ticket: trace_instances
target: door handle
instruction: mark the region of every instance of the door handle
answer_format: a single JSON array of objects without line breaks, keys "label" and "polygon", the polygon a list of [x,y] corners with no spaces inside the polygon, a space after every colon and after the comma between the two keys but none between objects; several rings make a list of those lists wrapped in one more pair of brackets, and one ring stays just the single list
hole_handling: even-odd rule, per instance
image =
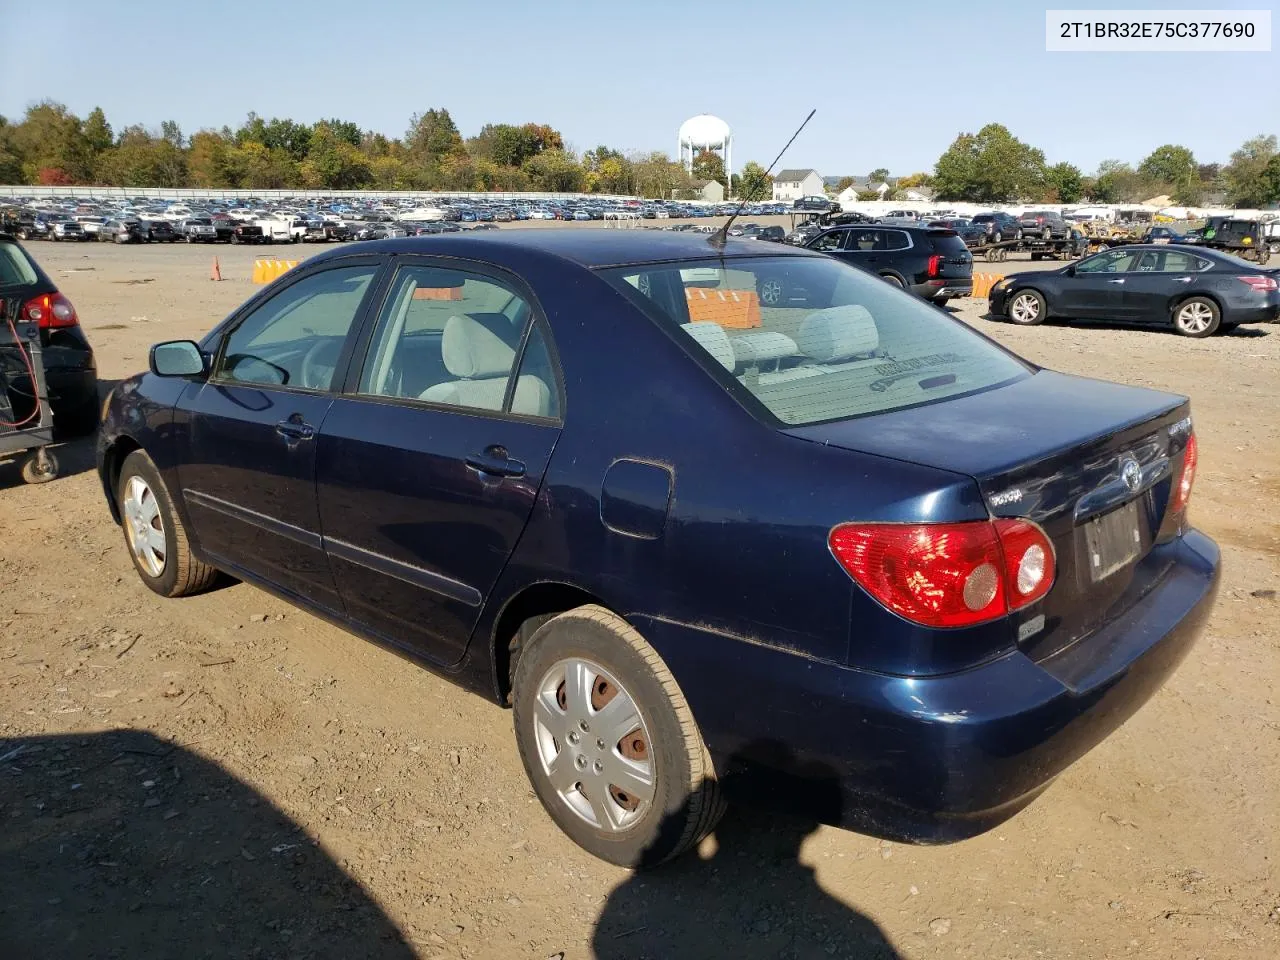
[{"label": "door handle", "polygon": [[526,467],[523,462],[510,458],[504,448],[496,446],[486,448],[483,453],[470,455],[465,458],[466,465],[483,474],[504,478],[513,478],[525,476]]},{"label": "door handle", "polygon": [[1106,281],[1107,283],[1114,284],[1122,284],[1126,281],[1123,277],[1118,279],[1111,279]]},{"label": "door handle", "polygon": [[315,434],[315,427],[299,420],[289,419],[277,423],[275,429],[278,434],[287,440],[293,442],[312,439]]},{"label": "door handle", "polygon": [[1193,278],[1189,277],[1178,277],[1180,278],[1175,278],[1176,282],[1186,283],[1190,283]]}]

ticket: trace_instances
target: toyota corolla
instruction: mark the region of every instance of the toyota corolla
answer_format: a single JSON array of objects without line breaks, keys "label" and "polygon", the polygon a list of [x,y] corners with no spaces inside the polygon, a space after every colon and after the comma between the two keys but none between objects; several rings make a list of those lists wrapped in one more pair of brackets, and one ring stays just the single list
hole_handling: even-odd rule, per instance
[{"label": "toyota corolla", "polygon": [[[155,345],[148,371],[118,385],[108,399],[99,447],[102,484],[139,576],[154,592],[173,598],[211,587],[222,573],[253,583],[513,709],[515,739],[533,787],[551,817],[582,847],[617,864],[653,864],[681,853],[710,831],[735,784],[767,780],[798,796],[839,786],[832,822],[880,836],[929,843],[970,837],[1011,817],[1150,698],[1186,654],[1213,606],[1220,553],[1187,519],[1198,453],[1186,398],[1043,370],[865,272],[809,251],[675,233],[508,231],[380,241],[315,256],[262,291],[201,339]],[[758,282],[783,271],[804,296],[762,306]]]}]

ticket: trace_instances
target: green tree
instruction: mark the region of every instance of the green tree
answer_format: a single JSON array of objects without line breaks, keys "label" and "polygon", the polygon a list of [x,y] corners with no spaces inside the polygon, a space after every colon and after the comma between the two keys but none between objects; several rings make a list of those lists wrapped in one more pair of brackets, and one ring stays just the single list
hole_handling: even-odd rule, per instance
[{"label": "green tree", "polygon": [[309,186],[336,189],[359,189],[369,186],[373,181],[373,172],[367,159],[357,148],[322,121],[313,127],[307,158],[300,163],[299,172],[304,183]]},{"label": "green tree", "polygon": [[1227,187],[1229,202],[1234,206],[1246,208],[1257,208],[1268,202],[1264,173],[1277,154],[1277,137],[1273,135],[1259,135],[1248,140],[1239,148],[1231,154],[1230,162],[1223,171]]},{"label": "green tree", "polygon": [[133,187],[159,186],[174,187],[185,186],[188,177],[187,156],[183,150],[167,139],[153,135],[138,124],[127,128],[120,134],[117,145],[100,156],[98,163],[98,176],[105,182],[117,185]]},{"label": "green tree", "polygon": [[1189,181],[1198,179],[1198,168],[1192,152],[1187,148],[1179,145],[1167,144],[1157,148],[1139,164],[1138,173],[1148,181],[1155,184],[1167,184],[1176,187]]},{"label": "green tree", "polygon": [[839,194],[853,185],[855,181],[852,176],[845,176],[838,181],[833,189],[836,194]]},{"label": "green tree", "polygon": [[694,157],[692,164],[692,177],[696,180],[720,182],[723,186],[727,184],[723,159],[717,153],[704,149]]},{"label": "green tree", "polygon": [[[738,195],[752,201],[763,199],[772,196],[772,178],[760,164],[754,161],[748,161],[744,166],[742,171]],[[853,178],[846,178],[851,183]]]},{"label": "green tree", "polygon": [[1045,172],[1046,187],[1055,194],[1052,200],[1046,196],[1047,202],[1056,202],[1068,204],[1077,203],[1083,195],[1083,183],[1081,171],[1071,163],[1061,162],[1047,168]]},{"label": "green tree", "polygon": [[1267,162],[1259,177],[1261,205],[1280,203],[1280,155],[1273,155]]},{"label": "green tree", "polygon": [[237,186],[230,153],[236,147],[225,137],[216,131],[202,130],[191,136],[188,154],[188,168],[191,186],[211,188],[227,188]]},{"label": "green tree", "polygon": [[868,178],[869,185],[872,189],[879,187],[880,184],[888,181],[891,176],[887,168],[876,168],[869,173]]},{"label": "green tree", "polygon": [[1002,125],[993,123],[985,126],[976,134],[962,133],[939,159],[935,167],[934,186],[939,199],[986,203],[1014,201],[1039,194],[1044,181],[1044,158],[1042,152],[1018,140]]},{"label": "green tree", "polygon": [[428,167],[439,167],[447,158],[465,154],[465,148],[456,126],[447,110],[431,108],[423,113],[413,115],[405,139],[405,144],[413,160]]},{"label": "green tree", "polygon": [[83,124],[83,136],[86,144],[91,152],[95,156],[110,148],[114,143],[114,134],[101,107],[95,107],[86,118]]},{"label": "green tree", "polygon": [[[364,135],[357,123],[346,121],[335,118],[331,118],[323,122],[334,137],[355,147],[360,147],[364,139]],[[316,127],[321,126],[317,123]]]},{"label": "green tree", "polygon": [[584,179],[583,169],[572,155],[561,149],[549,149],[541,152],[528,160],[522,168],[527,175],[535,189],[558,192],[575,192],[581,189]]},{"label": "green tree", "polygon": [[83,135],[81,121],[62,104],[47,100],[28,108],[21,123],[15,126],[12,137],[15,153],[22,158],[24,182],[34,183],[41,170],[54,170],[62,172],[58,179],[68,183],[85,183],[92,177],[93,158],[88,144]]},{"label": "green tree", "polygon": [[186,145],[186,140],[177,121],[167,120],[161,122],[161,138],[179,149],[183,149]]}]

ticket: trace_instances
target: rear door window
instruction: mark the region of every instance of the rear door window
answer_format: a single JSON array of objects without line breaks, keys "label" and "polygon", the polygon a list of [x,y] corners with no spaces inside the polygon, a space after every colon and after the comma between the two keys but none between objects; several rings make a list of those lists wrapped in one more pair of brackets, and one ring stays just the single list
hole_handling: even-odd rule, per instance
[{"label": "rear door window", "polygon": [[[954,319],[853,266],[829,257],[793,256],[701,261],[614,268],[601,271],[623,294],[668,331],[743,405],[767,422],[796,425],[839,420],[934,402],[999,386],[1031,374],[1026,365]],[[875,242],[890,230],[857,228],[849,232]]]},{"label": "rear door window", "polygon": [[38,283],[38,276],[30,260],[25,252],[18,244],[9,242],[0,242],[0,287],[27,286]]},{"label": "rear door window", "polygon": [[888,230],[884,231],[883,244],[876,248],[891,251],[909,249],[912,245],[911,236],[904,231],[898,230]]}]

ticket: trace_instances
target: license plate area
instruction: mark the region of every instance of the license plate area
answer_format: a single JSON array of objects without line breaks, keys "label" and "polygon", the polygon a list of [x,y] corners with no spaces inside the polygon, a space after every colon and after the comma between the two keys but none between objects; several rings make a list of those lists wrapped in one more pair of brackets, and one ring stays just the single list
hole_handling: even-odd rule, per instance
[{"label": "license plate area", "polygon": [[1085,527],[1086,548],[1091,580],[1096,583],[1107,578],[1136,559],[1140,551],[1141,541],[1138,519],[1138,502],[1134,500],[1115,510],[1091,521]]}]

